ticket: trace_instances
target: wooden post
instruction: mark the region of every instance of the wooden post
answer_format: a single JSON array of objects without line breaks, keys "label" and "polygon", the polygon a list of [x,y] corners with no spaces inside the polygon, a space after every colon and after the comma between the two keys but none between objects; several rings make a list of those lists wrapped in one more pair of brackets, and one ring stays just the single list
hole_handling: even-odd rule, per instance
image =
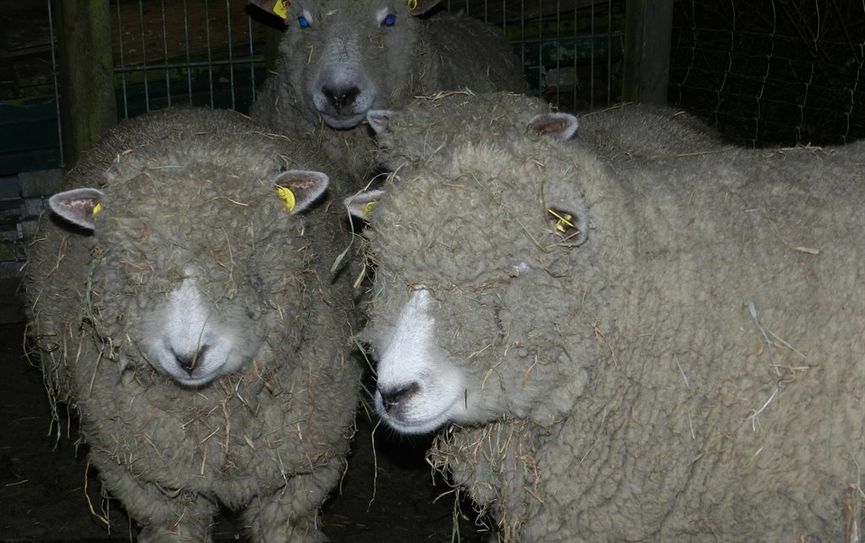
[{"label": "wooden post", "polygon": [[623,96],[625,101],[658,104],[666,104],[671,46],[673,7],[673,0],[627,0],[626,12],[625,45]]},{"label": "wooden post", "polygon": [[95,143],[103,133],[116,124],[116,113],[109,4],[108,0],[63,0],[53,3],[57,11],[58,60],[60,76],[60,98],[62,138],[66,167],[74,165],[83,151]]}]

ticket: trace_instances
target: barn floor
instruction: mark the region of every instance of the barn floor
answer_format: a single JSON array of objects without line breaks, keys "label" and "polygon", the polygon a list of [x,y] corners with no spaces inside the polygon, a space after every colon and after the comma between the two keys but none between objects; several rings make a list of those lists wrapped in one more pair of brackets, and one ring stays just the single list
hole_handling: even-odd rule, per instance
[{"label": "barn floor", "polygon": [[[50,434],[51,418],[39,371],[29,365],[24,357],[23,342],[24,328],[15,294],[17,281],[0,278],[0,398],[0,541],[76,542],[87,541],[130,541],[131,524],[117,502],[100,498],[98,480],[92,470],[88,470],[82,449],[76,454],[74,443],[64,437],[57,444]],[[374,456],[371,437],[372,425],[361,413],[358,418],[358,432],[341,494],[334,495],[324,507],[323,529],[333,542],[447,542],[452,540],[454,504],[453,494],[446,495],[434,503],[435,498],[449,489],[444,483],[433,486],[429,468],[422,458],[430,440],[406,441],[377,430]],[[243,541],[240,524],[232,521],[230,512],[215,528],[216,542]],[[463,517],[459,523],[460,541],[472,543],[484,540],[484,535],[477,533],[473,521]],[[108,518],[111,524],[110,534],[99,517]]]}]

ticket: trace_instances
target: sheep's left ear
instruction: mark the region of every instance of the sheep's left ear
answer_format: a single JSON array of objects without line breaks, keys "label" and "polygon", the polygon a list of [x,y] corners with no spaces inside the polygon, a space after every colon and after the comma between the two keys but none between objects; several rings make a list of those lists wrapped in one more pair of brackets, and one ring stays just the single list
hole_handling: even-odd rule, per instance
[{"label": "sheep's left ear", "polygon": [[91,188],[80,188],[54,194],[48,201],[49,208],[58,215],[68,221],[87,230],[93,231],[95,227],[95,218],[101,210],[101,202],[104,196],[101,190]]},{"label": "sheep's left ear", "polygon": [[288,211],[295,214],[309,207],[325,190],[329,183],[329,177],[322,172],[301,170],[289,170],[280,174],[274,181],[277,193]]},{"label": "sheep's left ear", "polygon": [[427,12],[440,3],[440,0],[407,0],[407,4],[412,14],[416,16],[421,15]]},{"label": "sheep's left ear", "polygon": [[368,221],[374,207],[385,194],[385,190],[368,190],[370,191],[361,192],[349,197],[344,200],[344,205],[351,216]]},{"label": "sheep's left ear", "polygon": [[545,113],[534,116],[528,126],[529,131],[538,135],[549,135],[557,139],[564,140],[570,139],[576,131],[579,125],[577,117],[573,115],[565,113]]}]

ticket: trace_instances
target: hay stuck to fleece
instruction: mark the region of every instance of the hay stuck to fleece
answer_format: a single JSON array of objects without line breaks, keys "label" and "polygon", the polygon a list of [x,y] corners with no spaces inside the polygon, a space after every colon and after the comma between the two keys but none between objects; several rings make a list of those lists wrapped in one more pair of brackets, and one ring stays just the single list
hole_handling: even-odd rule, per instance
[{"label": "hay stuck to fleece", "polygon": [[[251,540],[320,539],[316,518],[322,501],[344,472],[359,388],[360,367],[347,356],[354,317],[348,278],[332,281],[329,267],[348,235],[338,225],[338,215],[319,208],[301,215],[301,185],[327,182],[317,171],[328,169],[315,149],[298,140],[265,135],[243,115],[226,111],[178,109],[146,115],[119,125],[68,175],[67,186],[99,188],[101,210],[88,216],[93,232],[75,228],[46,214],[40,223],[41,233],[31,249],[25,278],[32,362],[40,364],[56,419],[61,401],[81,419],[81,436],[90,446],[88,458],[108,490],[143,528],[141,538],[179,537],[208,542],[209,527],[220,505],[243,511]],[[280,183],[295,183],[292,202],[284,200]],[[198,384],[193,375],[224,364],[224,373],[206,374]],[[164,352],[169,351],[190,378],[183,376]]]},{"label": "hay stuck to fleece", "polygon": [[[385,125],[382,154],[401,174],[372,212],[368,250],[377,267],[363,337],[378,358],[377,410],[394,429],[417,434],[454,423],[429,453],[432,466],[449,474],[496,521],[502,541],[739,541],[856,538],[861,508],[847,493],[865,459],[862,419],[865,376],[860,363],[865,352],[865,296],[859,271],[865,255],[863,142],[825,150],[763,151],[720,146],[716,153],[654,152],[615,161],[586,145],[533,134],[529,120],[547,105],[522,96],[456,94],[415,102]],[[563,228],[549,208],[579,217],[589,230],[583,244],[535,243]],[[690,143],[686,136],[668,144]]]},{"label": "hay stuck to fleece", "polygon": [[[537,460],[539,444],[536,431],[543,433],[548,431],[523,418],[496,422],[474,429],[452,427],[436,436],[433,445],[427,454],[427,461],[434,470],[444,475],[458,495],[464,491],[471,500],[481,522],[495,522],[494,532],[502,543],[518,541],[521,528],[537,508],[544,508],[544,503],[536,491],[542,476]],[[522,488],[537,499],[533,505],[522,501],[522,496],[510,494],[509,488]]]}]

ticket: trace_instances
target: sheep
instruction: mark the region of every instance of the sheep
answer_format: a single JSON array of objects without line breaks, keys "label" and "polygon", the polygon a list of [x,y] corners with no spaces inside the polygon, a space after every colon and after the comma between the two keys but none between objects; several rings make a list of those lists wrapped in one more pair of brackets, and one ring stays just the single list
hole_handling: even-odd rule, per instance
[{"label": "sheep", "polygon": [[[478,142],[493,138],[509,138],[513,134],[520,135],[532,117],[541,113],[549,113],[563,125],[555,133],[559,139],[577,139],[610,163],[624,158],[648,160],[686,154],[695,154],[720,151],[726,145],[717,134],[689,114],[666,107],[638,104],[620,104],[613,107],[584,114],[577,120],[574,116],[562,113],[552,113],[552,108],[545,102],[523,95],[506,92],[486,93],[486,98],[480,99],[472,91],[452,92],[446,101],[435,95],[418,97],[403,110],[371,110],[367,115],[369,125],[375,130],[377,143],[376,161],[387,169],[398,170],[403,163],[420,160],[427,164],[435,158],[446,156],[458,144],[470,141]],[[525,117],[523,122],[517,122],[509,116],[517,112]],[[472,104],[474,108],[466,108],[464,104]]]},{"label": "sheep", "polygon": [[[353,198],[346,203],[371,223],[367,251],[376,268],[367,308],[368,322],[360,336],[377,362],[376,410],[387,426],[404,435],[439,431],[427,458],[493,518],[499,541],[589,542],[612,541],[850,541],[863,516],[860,481],[865,458],[864,424],[865,295],[860,268],[865,256],[865,141],[835,148],[750,150],[727,147],[714,153],[621,161],[615,170],[584,143],[562,140],[577,122],[543,111],[547,106],[526,98],[507,103],[485,96],[453,96],[442,100],[417,102],[409,115],[462,135],[434,154],[402,160],[398,182],[374,199]],[[464,119],[471,112],[477,122],[446,127],[445,118]]]},{"label": "sheep", "polygon": [[268,136],[238,112],[181,109],[149,114],[121,124],[92,149],[66,179],[70,189],[52,196],[26,267],[25,281],[30,333],[53,402],[67,402],[80,417],[82,439],[89,444],[88,462],[97,468],[104,486],[142,527],[138,542],[211,541],[211,523],[220,505],[242,510],[252,542],[322,541],[317,519],[319,506],[343,474],[358,396],[360,365],[351,359],[347,341],[353,319],[348,281],[329,282],[328,266],[347,237],[330,211],[312,208],[330,180],[316,169],[330,167],[298,138]]},{"label": "sheep", "polygon": [[703,122],[684,111],[662,106],[628,103],[584,114],[579,117],[579,128],[575,137],[608,161],[617,161],[624,158],[655,159],[678,155],[717,152],[725,145],[719,134],[707,126]]},{"label": "sheep", "polygon": [[415,95],[456,90],[467,87],[479,92],[497,90],[526,91],[527,87],[517,60],[499,31],[473,18],[449,15],[439,15],[419,18],[438,4],[440,0],[389,2],[382,0],[298,0],[286,7],[282,1],[259,0],[251,3],[286,20],[287,30],[279,48],[280,56],[275,72],[271,74],[251,110],[251,116],[278,131],[301,132],[321,144],[327,155],[356,180],[364,181],[375,165],[372,159],[374,145],[363,122],[369,109],[401,108]]}]

